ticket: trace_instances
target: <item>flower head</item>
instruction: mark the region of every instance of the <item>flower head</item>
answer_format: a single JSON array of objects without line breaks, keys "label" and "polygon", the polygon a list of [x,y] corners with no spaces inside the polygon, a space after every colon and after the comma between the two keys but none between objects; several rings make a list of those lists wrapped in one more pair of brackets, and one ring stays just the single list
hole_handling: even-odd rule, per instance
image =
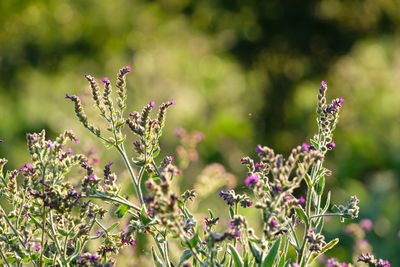
[{"label": "flower head", "polygon": [[108,77],[104,77],[102,81],[103,83],[108,84],[111,82],[109,80]]},{"label": "flower head", "polygon": [[152,107],[155,107],[155,103],[156,102],[152,101],[148,104]]},{"label": "flower head", "polygon": [[336,145],[334,141],[330,142],[326,145],[328,149],[329,148],[334,148]]},{"label": "flower head", "polygon": [[257,183],[258,181],[258,176],[255,174],[253,174],[251,175],[245,179],[245,183],[247,186],[251,186]]},{"label": "flower head", "polygon": [[325,81],[321,81],[321,85],[324,86],[328,85],[327,84],[327,82]]},{"label": "flower head", "polygon": [[174,99],[172,99],[170,103],[171,105],[175,105],[176,103]]}]

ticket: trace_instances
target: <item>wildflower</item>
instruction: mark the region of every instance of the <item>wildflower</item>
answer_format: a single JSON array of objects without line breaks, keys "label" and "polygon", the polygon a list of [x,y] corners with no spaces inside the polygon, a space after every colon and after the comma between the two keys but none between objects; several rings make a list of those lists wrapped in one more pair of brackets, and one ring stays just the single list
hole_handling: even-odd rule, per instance
[{"label": "wildflower", "polygon": [[54,147],[54,143],[51,141],[49,141],[47,145],[49,147]]},{"label": "wildflower", "polygon": [[314,149],[315,148],[311,145],[306,144],[308,143],[303,143],[302,145],[302,149],[305,151],[309,151]]},{"label": "wildflower", "polygon": [[277,222],[275,220],[271,220],[270,224],[273,228],[277,226]]},{"label": "wildflower", "polygon": [[156,102],[152,101],[148,104],[152,107],[155,107],[155,103]]},{"label": "wildflower", "polygon": [[262,148],[260,144],[259,143],[256,147],[256,151],[255,149],[256,152],[261,152],[262,150]]},{"label": "wildflower", "polygon": [[95,262],[97,259],[98,258],[96,254],[91,254],[89,258],[91,260],[89,261]]},{"label": "wildflower", "polygon": [[254,174],[251,175],[245,179],[245,183],[247,186],[251,186],[255,185],[258,181],[258,176]]},{"label": "wildflower", "polygon": [[25,163],[24,166],[25,168],[29,169],[33,169],[33,166],[29,163]]},{"label": "wildflower", "polygon": [[68,150],[68,154],[72,154],[73,152],[73,151],[70,147]]},{"label": "wildflower", "polygon": [[[219,192],[219,196],[221,197],[225,194],[224,193],[222,190]],[[400,235],[400,232],[399,233]]]},{"label": "wildflower", "polygon": [[305,203],[305,200],[303,196],[301,196],[298,201],[298,205],[299,203],[300,205]]},{"label": "wildflower", "polygon": [[71,98],[68,94],[67,92],[65,96],[66,99],[70,99]]},{"label": "wildflower", "polygon": [[328,149],[329,148],[334,148],[336,145],[334,141],[330,142],[326,145]]},{"label": "wildflower", "polygon": [[176,103],[174,99],[172,99],[170,103],[171,105],[175,105]]},{"label": "wildflower", "polygon": [[327,84],[327,82],[325,81],[321,81],[321,85],[324,86],[328,85]]},{"label": "wildflower", "polygon": [[259,163],[257,163],[259,162],[255,163],[254,167],[257,168],[259,167]]},{"label": "wildflower", "polygon": [[131,66],[127,65],[129,66],[126,66],[125,68],[128,72],[131,71]]},{"label": "wildflower", "polygon": [[309,229],[306,231],[310,233],[315,231],[315,228],[313,227]]},{"label": "wildflower", "polygon": [[362,220],[361,220],[360,224],[364,230],[369,231],[372,229],[373,225],[372,221],[369,219],[364,219]]},{"label": "wildflower", "polygon": [[109,77],[104,77],[102,81],[102,82],[106,84],[110,83],[109,79],[107,78]]},{"label": "wildflower", "polygon": [[37,252],[41,251],[40,250],[40,243],[36,243],[35,246],[36,253]]}]

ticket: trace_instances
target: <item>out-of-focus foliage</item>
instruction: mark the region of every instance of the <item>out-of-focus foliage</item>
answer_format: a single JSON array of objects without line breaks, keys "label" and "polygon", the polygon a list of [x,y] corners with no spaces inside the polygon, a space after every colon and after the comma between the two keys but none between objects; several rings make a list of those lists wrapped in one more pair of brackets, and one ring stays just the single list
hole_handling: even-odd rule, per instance
[{"label": "out-of-focus foliage", "polygon": [[[395,0],[379,1],[339,1],[335,0],[315,1],[254,1],[171,0],[155,1],[96,1],[92,0],[24,1],[0,0],[0,136],[5,142],[0,145],[0,153],[12,162],[23,164],[28,156],[25,150],[25,133],[46,128],[51,138],[65,129],[73,129],[87,146],[87,151],[100,144],[90,138],[75,119],[70,104],[64,100],[64,93],[82,93],[87,85],[83,75],[89,73],[99,77],[129,64],[135,68],[128,78],[129,108],[140,107],[152,99],[159,103],[174,97],[178,104],[168,115],[164,138],[164,152],[173,152],[178,142],[173,133],[176,126],[205,133],[205,140],[198,146],[200,155],[198,163],[189,165],[183,180],[183,184],[192,184],[206,163],[219,162],[230,172],[244,178],[244,170],[239,163],[239,158],[255,148],[256,143],[263,143],[287,155],[290,148],[307,140],[315,131],[314,109],[320,80],[327,80],[330,94],[343,96],[345,101],[335,140],[337,147],[328,157],[333,173],[328,182],[338,202],[355,193],[360,198],[361,216],[370,218],[374,223],[374,230],[367,235],[377,255],[391,260],[394,267],[400,263],[396,253],[400,240],[396,237],[400,227],[400,205],[392,205],[400,201],[399,185],[400,161],[400,91],[398,87],[400,83],[400,2]],[[331,251],[344,259],[351,257],[348,249],[354,244],[344,236],[341,248]],[[107,162],[116,155],[100,149],[99,153],[102,163]],[[334,236],[342,227],[333,221],[326,227]]]}]

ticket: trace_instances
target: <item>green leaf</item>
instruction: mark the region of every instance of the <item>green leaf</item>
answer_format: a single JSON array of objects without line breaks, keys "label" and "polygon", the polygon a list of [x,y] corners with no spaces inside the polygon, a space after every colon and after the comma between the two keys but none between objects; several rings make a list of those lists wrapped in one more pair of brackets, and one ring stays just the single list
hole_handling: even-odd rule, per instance
[{"label": "green leaf", "polygon": [[290,262],[291,264],[291,259],[289,258],[286,262],[284,266],[285,267],[289,267]]},{"label": "green leaf", "polygon": [[339,241],[339,239],[337,238],[332,240],[322,248],[321,252],[319,253],[314,252],[311,256],[308,262],[308,264],[310,264],[319,256],[323,254],[334,247]]},{"label": "green leaf", "polygon": [[286,257],[284,256],[286,256],[285,253],[282,253],[281,257],[279,261],[278,267],[283,267],[284,266]]},{"label": "green leaf", "polygon": [[235,267],[243,267],[243,261],[242,259],[235,248],[230,244],[229,243],[229,248],[231,252],[232,257],[234,262]]},{"label": "green leaf", "polygon": [[321,196],[323,192],[325,184],[325,177],[323,174],[318,181],[316,191],[319,196]]},{"label": "green leaf", "polygon": [[186,249],[183,253],[178,264],[178,266],[182,266],[180,265],[187,260],[193,255],[191,250],[190,249]]},{"label": "green leaf", "polygon": [[141,167],[145,165],[145,163],[141,161],[137,161],[133,159],[132,160],[132,161],[136,166]]},{"label": "green leaf", "polygon": [[44,256],[43,257],[43,262],[48,265],[53,265],[53,260]]},{"label": "green leaf", "polygon": [[116,214],[118,218],[122,218],[129,209],[129,206],[125,205],[126,204],[121,204],[117,210],[116,210],[115,214]]},{"label": "green leaf", "polygon": [[244,267],[249,267],[249,255],[246,251],[246,253],[243,260],[244,262]]},{"label": "green leaf", "polygon": [[305,173],[304,180],[305,180],[308,187],[308,188],[312,188],[313,186],[312,182],[311,181],[310,175],[307,173]]},{"label": "green leaf", "polygon": [[152,248],[152,252],[153,260],[157,267],[163,267],[163,263],[162,262],[155,251],[153,247]]},{"label": "green leaf", "polygon": [[322,215],[323,214],[328,210],[330,203],[331,195],[331,191],[329,191],[327,195],[327,199],[324,207],[322,211]]},{"label": "green leaf", "polygon": [[210,219],[213,219],[215,216],[212,210],[210,209],[208,209],[208,214],[209,212]]},{"label": "green leaf", "polygon": [[308,218],[303,208],[301,207],[297,208],[295,208],[295,210],[299,217],[305,222],[309,221],[308,220]]},{"label": "green leaf", "polygon": [[319,148],[319,144],[315,141],[312,139],[310,139],[311,144],[314,146],[317,151]]},{"label": "green leaf", "polygon": [[195,234],[189,241],[189,243],[192,248],[196,247],[199,241],[198,233],[197,230]]},{"label": "green leaf", "polygon": [[230,214],[230,218],[233,219],[234,215],[234,210],[232,206],[230,206],[229,209]]},{"label": "green leaf", "polygon": [[58,232],[63,236],[68,236],[68,233],[64,230],[60,228],[57,228]]},{"label": "green leaf", "polygon": [[117,222],[115,223],[106,229],[107,232],[110,232],[111,231],[121,223]]},{"label": "green leaf", "polygon": [[249,242],[249,247],[252,254],[256,262],[259,263],[261,262],[261,251],[259,247],[255,244],[252,244],[254,243],[249,241],[248,244]]},{"label": "green leaf", "polygon": [[280,237],[274,244],[270,250],[266,258],[264,259],[262,267],[272,267],[274,263],[276,257],[279,250],[280,242]]},{"label": "green leaf", "polygon": [[324,223],[324,218],[322,217],[320,217],[317,222],[316,228],[315,232],[318,233],[320,233],[322,230]]}]

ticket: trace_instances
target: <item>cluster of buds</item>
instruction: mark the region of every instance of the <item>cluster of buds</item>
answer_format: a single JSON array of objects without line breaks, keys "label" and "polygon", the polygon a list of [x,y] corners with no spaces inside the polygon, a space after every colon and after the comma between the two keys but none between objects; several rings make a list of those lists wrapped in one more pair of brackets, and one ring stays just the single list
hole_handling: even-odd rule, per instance
[{"label": "cluster of buds", "polygon": [[315,229],[309,229],[307,234],[306,237],[307,240],[309,245],[309,250],[315,252],[320,252],[325,245],[326,245],[325,238],[322,234],[316,233],[315,234]]},{"label": "cluster of buds", "polygon": [[211,227],[217,224],[219,220],[219,217],[212,218],[206,217],[204,218],[205,224],[205,230],[207,231],[211,230]]},{"label": "cluster of buds", "polygon": [[338,121],[340,109],[344,100],[343,98],[337,98],[333,100],[331,104],[326,104],[326,96],[327,84],[325,81],[321,81],[321,86],[319,90],[318,99],[317,113],[319,117],[317,120],[319,128],[318,130],[318,134],[315,135],[313,139],[313,144],[318,144],[318,148],[324,155],[327,150],[335,147],[336,145],[334,141],[332,141],[333,133],[334,130]]},{"label": "cluster of buds", "polygon": [[[276,154],[272,149],[265,146],[258,145],[256,148],[260,161],[255,164],[253,160],[248,157],[241,158],[241,163],[248,167],[249,175],[244,182],[254,193],[259,200],[254,204],[255,208],[260,209],[265,213],[264,220],[264,234],[269,239],[273,239],[278,235],[287,231],[288,218],[293,217],[293,209],[304,203],[304,198],[297,199],[293,197],[292,192],[298,187],[310,168],[316,163],[323,160],[323,156],[319,151],[312,149],[308,149],[303,146],[297,146],[293,150],[286,161],[281,154]],[[228,204],[233,203],[235,193],[226,193],[222,192],[222,195]]]},{"label": "cluster of buds", "polygon": [[100,267],[113,267],[115,266],[115,262],[111,261],[110,262],[102,263],[103,259],[98,255],[89,253],[79,254],[79,258],[76,262],[76,266],[81,267],[89,267],[93,266]]},{"label": "cluster of buds", "polygon": [[340,213],[343,218],[349,218],[353,219],[358,217],[359,212],[359,208],[357,204],[359,203],[359,201],[356,196],[352,196],[346,205],[344,205],[334,206],[334,210],[335,208]]},{"label": "cluster of buds", "polygon": [[227,203],[230,206],[237,205],[240,203],[241,206],[245,208],[247,207],[251,207],[253,204],[253,202],[249,200],[251,199],[245,194],[236,194],[234,190],[230,190],[226,191],[225,192],[221,190],[219,193],[219,196],[223,198]]},{"label": "cluster of buds", "polygon": [[381,259],[377,260],[374,255],[373,255],[369,253],[364,253],[366,254],[362,254],[358,257],[357,262],[363,262],[367,264],[371,267],[390,267],[390,265],[389,261]]},{"label": "cluster of buds", "polygon": [[129,113],[129,117],[126,121],[126,123],[135,135],[139,136],[139,140],[135,141],[133,144],[134,150],[138,153],[137,159],[137,163],[142,164],[148,164],[153,157],[157,156],[160,150],[159,145],[159,139],[162,134],[162,130],[164,126],[165,122],[165,116],[167,108],[172,105],[176,104],[174,100],[170,100],[172,101],[161,104],[159,108],[158,113],[157,119],[151,119],[150,114],[151,110],[155,107],[155,102],[151,101],[150,103],[145,106],[140,114],[137,112]]}]

